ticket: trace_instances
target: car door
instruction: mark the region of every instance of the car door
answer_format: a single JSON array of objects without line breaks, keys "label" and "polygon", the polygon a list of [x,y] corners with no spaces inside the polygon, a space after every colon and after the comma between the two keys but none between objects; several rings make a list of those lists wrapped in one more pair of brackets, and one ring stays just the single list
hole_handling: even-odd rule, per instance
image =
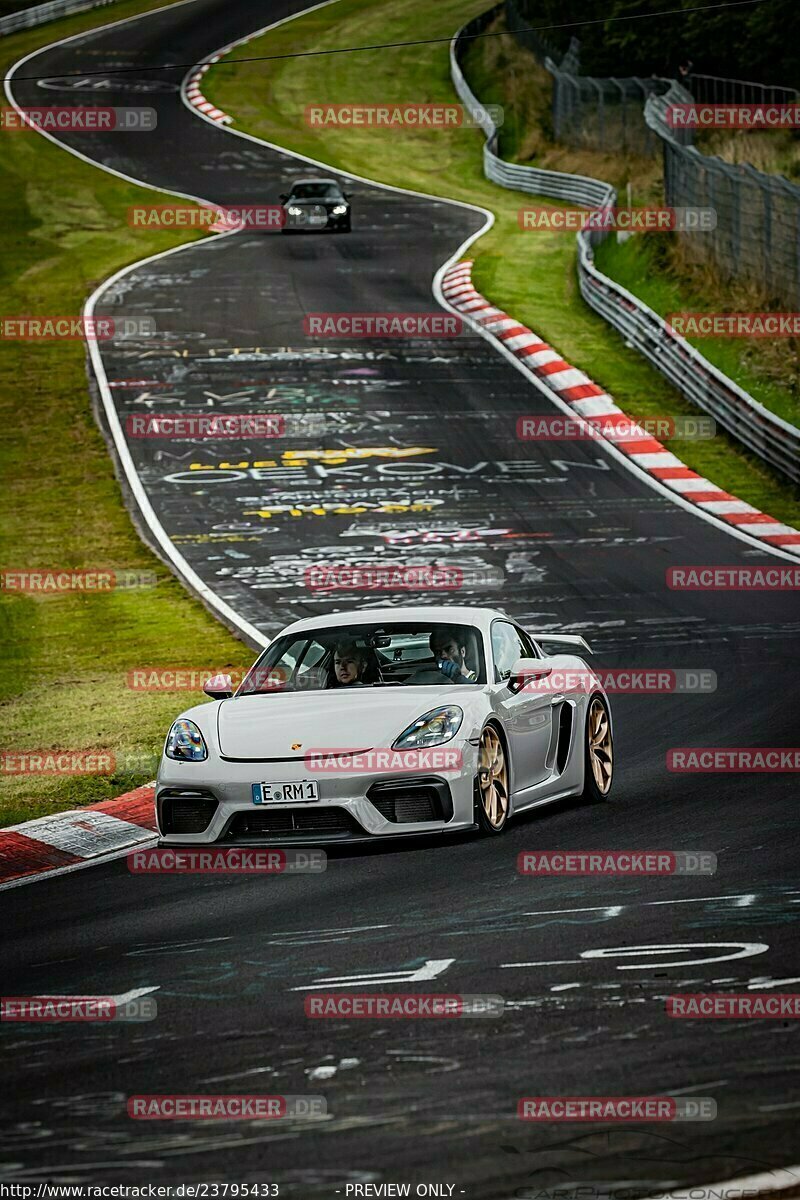
[{"label": "car door", "polygon": [[521,658],[542,658],[540,654],[528,636],[510,621],[497,619],[491,625],[491,641],[495,686],[495,700],[509,738],[513,767],[513,792],[518,796],[547,778],[551,771],[545,766],[552,735],[553,697],[548,689],[540,690],[524,689],[513,693],[508,687],[507,682],[514,664]]}]

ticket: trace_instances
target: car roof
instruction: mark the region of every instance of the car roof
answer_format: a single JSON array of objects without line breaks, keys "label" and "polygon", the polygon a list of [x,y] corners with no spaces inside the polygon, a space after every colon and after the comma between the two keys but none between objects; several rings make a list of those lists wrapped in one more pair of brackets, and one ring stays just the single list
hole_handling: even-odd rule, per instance
[{"label": "car roof", "polygon": [[351,625],[380,623],[384,624],[414,622],[451,623],[465,625],[475,625],[486,629],[492,620],[498,618],[508,619],[508,615],[500,609],[463,605],[420,606],[396,606],[363,610],[343,610],[325,615],[302,619],[286,627],[281,633],[311,631],[344,624]]},{"label": "car roof", "polygon": [[329,177],[303,177],[294,180],[291,185],[293,187],[299,184],[331,184],[337,186],[341,186],[337,179]]}]

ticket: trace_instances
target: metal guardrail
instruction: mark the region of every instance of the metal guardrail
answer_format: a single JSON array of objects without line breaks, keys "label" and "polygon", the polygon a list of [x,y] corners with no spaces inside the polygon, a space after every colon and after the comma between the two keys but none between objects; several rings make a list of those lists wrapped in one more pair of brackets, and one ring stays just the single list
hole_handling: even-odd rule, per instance
[{"label": "metal guardrail", "polygon": [[[800,430],[772,413],[707,360],[683,338],[671,331],[664,320],[644,303],[599,270],[594,263],[594,248],[608,233],[601,230],[584,230],[578,234],[578,278],[582,297],[685,396],[748,449],[795,482],[800,482]],[[467,107],[475,113],[487,139],[483,151],[484,172],[487,178],[503,187],[567,201],[588,208],[613,207],[617,194],[608,182],[504,161],[496,154],[498,132],[490,115],[470,89],[460,65],[466,38],[482,31],[496,12],[497,8],[470,21],[457,32],[450,45],[451,76],[456,92]]]},{"label": "metal guardrail", "polygon": [[48,2],[0,17],[0,36],[5,36],[20,30],[31,28],[63,16],[116,2],[116,0],[48,0]]},{"label": "metal guardrail", "polygon": [[645,106],[645,120],[661,140],[664,156],[665,204],[674,207],[688,206],[713,207],[717,214],[716,228],[696,241],[684,238],[687,249],[699,260],[712,260],[724,274],[756,283],[767,293],[794,307],[800,306],[800,255],[797,250],[800,227],[800,186],[779,175],[763,173],[747,163],[734,164],[704,153],[691,144],[691,134],[670,127],[666,114],[670,104],[697,103],[691,93],[675,83],[664,96],[650,96]]},{"label": "metal guardrail", "polygon": [[485,134],[487,139],[483,151],[484,172],[487,178],[503,187],[575,203],[593,208],[613,204],[616,194],[610,184],[590,177],[562,173],[509,162],[500,158],[497,152],[498,132],[491,115],[475,96],[467,83],[460,66],[459,58],[463,50],[463,38],[482,32],[498,9],[492,9],[469,22],[457,32],[452,42],[450,55],[452,80],[459,97],[470,110]]},{"label": "metal guardrail", "polygon": [[767,409],[711,363],[691,344],[671,331],[664,319],[631,293],[598,270],[594,263],[592,245],[594,231],[585,231],[578,236],[578,274],[580,291],[585,301],[620,333],[629,345],[643,355],[689,400],[714,418],[717,423],[747,448],[796,483],[800,483],[800,430]]}]

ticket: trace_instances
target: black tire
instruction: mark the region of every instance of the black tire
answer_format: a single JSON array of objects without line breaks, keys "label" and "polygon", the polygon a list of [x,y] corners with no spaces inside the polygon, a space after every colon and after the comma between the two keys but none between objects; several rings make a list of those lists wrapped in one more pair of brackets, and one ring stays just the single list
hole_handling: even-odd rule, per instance
[{"label": "black tire", "polygon": [[[474,783],[475,818],[479,834],[486,837],[494,837],[504,833],[510,813],[510,764],[505,739],[497,726],[489,721],[482,731],[479,752],[479,770]],[[494,766],[499,762],[493,748],[498,749],[502,763],[502,771],[493,772],[488,782],[485,770],[480,769],[483,757]]]},{"label": "black tire", "polygon": [[[589,700],[583,734],[584,774],[584,784],[581,797],[592,803],[599,803],[607,800],[612,790],[614,758],[610,715],[607,703],[601,694],[593,694]],[[602,745],[597,733],[603,730],[602,716],[598,728],[597,715],[601,709],[604,716],[608,742]],[[599,785],[596,771],[599,762],[599,778],[605,778],[605,789]]]}]

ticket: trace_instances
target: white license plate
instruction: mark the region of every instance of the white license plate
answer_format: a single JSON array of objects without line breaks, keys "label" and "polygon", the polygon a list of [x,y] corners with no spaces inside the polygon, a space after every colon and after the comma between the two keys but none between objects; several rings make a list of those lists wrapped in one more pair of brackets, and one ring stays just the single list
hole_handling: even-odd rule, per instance
[{"label": "white license plate", "polygon": [[265,782],[253,787],[253,800],[255,804],[282,803],[291,803],[315,801],[319,800],[319,790],[317,781],[302,780],[288,783],[269,783]]}]

